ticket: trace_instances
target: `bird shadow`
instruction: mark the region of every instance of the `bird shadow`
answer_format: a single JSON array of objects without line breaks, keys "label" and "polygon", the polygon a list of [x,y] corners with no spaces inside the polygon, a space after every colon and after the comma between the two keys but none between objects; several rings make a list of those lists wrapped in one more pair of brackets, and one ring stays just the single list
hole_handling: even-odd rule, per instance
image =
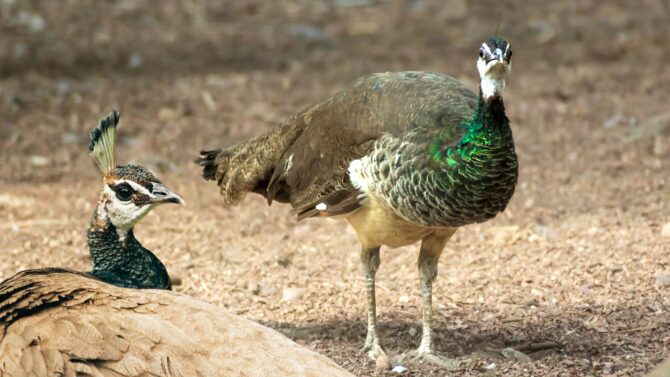
[{"label": "bird shadow", "polygon": [[[586,366],[590,365],[592,358],[599,356],[612,356],[620,352],[619,347],[610,347],[613,341],[610,335],[606,332],[585,326],[583,318],[575,318],[571,315],[564,317],[548,316],[513,322],[496,321],[472,322],[462,322],[452,318],[440,318],[435,321],[434,330],[435,345],[437,352],[452,358],[467,358],[492,361],[503,358],[515,358],[522,362],[526,356],[534,361],[543,359],[557,354],[583,360]],[[258,321],[264,325],[273,328],[300,344],[306,344],[332,357],[336,354],[341,354],[342,350],[351,357],[360,356],[360,350],[365,339],[367,327],[365,321],[338,320],[310,323],[295,323],[279,321]],[[390,313],[379,321],[379,333],[383,346],[390,355],[403,355],[419,346],[421,338],[421,322],[406,319],[402,314]],[[509,352],[509,347],[520,353]],[[458,322],[459,326],[453,326],[453,322]]]}]

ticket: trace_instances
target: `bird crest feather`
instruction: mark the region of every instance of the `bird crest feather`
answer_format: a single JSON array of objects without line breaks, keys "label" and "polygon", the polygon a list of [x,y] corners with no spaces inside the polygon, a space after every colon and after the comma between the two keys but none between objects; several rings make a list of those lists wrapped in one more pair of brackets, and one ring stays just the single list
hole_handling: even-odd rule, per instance
[{"label": "bird crest feather", "polygon": [[105,117],[101,119],[98,126],[91,131],[90,136],[90,142],[88,146],[88,153],[95,161],[101,171],[105,175],[114,170],[116,166],[116,148],[115,144],[116,130],[120,117],[120,113],[114,110]]}]

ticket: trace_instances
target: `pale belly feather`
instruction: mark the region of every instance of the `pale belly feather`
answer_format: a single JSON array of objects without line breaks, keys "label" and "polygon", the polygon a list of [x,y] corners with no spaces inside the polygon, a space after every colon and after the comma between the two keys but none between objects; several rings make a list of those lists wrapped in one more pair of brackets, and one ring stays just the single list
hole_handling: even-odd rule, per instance
[{"label": "pale belly feather", "polygon": [[385,246],[395,248],[413,244],[439,229],[412,224],[396,215],[393,210],[386,206],[380,204],[380,201],[371,198],[364,206],[347,216],[347,219],[355,229],[364,247]]}]

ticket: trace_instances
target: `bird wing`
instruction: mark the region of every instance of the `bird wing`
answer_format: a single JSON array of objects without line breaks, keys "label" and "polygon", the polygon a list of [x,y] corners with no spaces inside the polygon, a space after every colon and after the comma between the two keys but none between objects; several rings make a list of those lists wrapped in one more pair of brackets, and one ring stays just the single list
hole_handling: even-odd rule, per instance
[{"label": "bird wing", "polygon": [[299,219],[314,216],[331,216],[353,211],[365,202],[367,196],[351,183],[348,174],[348,168],[352,161],[364,157],[373,150],[377,141],[383,136],[402,138],[411,132],[422,142],[427,142],[437,131],[453,133],[454,141],[463,133],[456,127],[475,109],[477,97],[472,91],[451,77],[443,74],[420,72],[399,72],[369,75],[357,80],[348,88],[291,118],[291,121],[304,123],[301,133],[285,151],[274,167],[266,193],[268,201],[290,202],[298,214]]},{"label": "bird wing", "polygon": [[85,375],[96,376],[224,376],[239,375],[256,376],[279,375],[312,376],[352,376],[325,357],[301,347],[274,331],[205,303],[169,291],[124,289],[101,282],[84,274],[62,269],[26,270],[0,284],[0,376],[56,375],[71,376]]}]

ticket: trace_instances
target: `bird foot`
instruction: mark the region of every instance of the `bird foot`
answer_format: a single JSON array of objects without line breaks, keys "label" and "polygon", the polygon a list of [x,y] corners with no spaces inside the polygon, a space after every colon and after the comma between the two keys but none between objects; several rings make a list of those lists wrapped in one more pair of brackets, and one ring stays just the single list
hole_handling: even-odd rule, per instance
[{"label": "bird foot", "polygon": [[370,360],[376,360],[381,357],[389,358],[386,351],[382,348],[378,341],[369,341],[367,339],[364,345],[361,350],[362,352],[366,352]]},{"label": "bird foot", "polygon": [[456,368],[459,364],[458,360],[446,357],[435,353],[432,350],[421,347],[418,349],[410,352],[409,355],[415,360],[421,360],[434,365],[444,368],[448,370],[452,370]]}]

